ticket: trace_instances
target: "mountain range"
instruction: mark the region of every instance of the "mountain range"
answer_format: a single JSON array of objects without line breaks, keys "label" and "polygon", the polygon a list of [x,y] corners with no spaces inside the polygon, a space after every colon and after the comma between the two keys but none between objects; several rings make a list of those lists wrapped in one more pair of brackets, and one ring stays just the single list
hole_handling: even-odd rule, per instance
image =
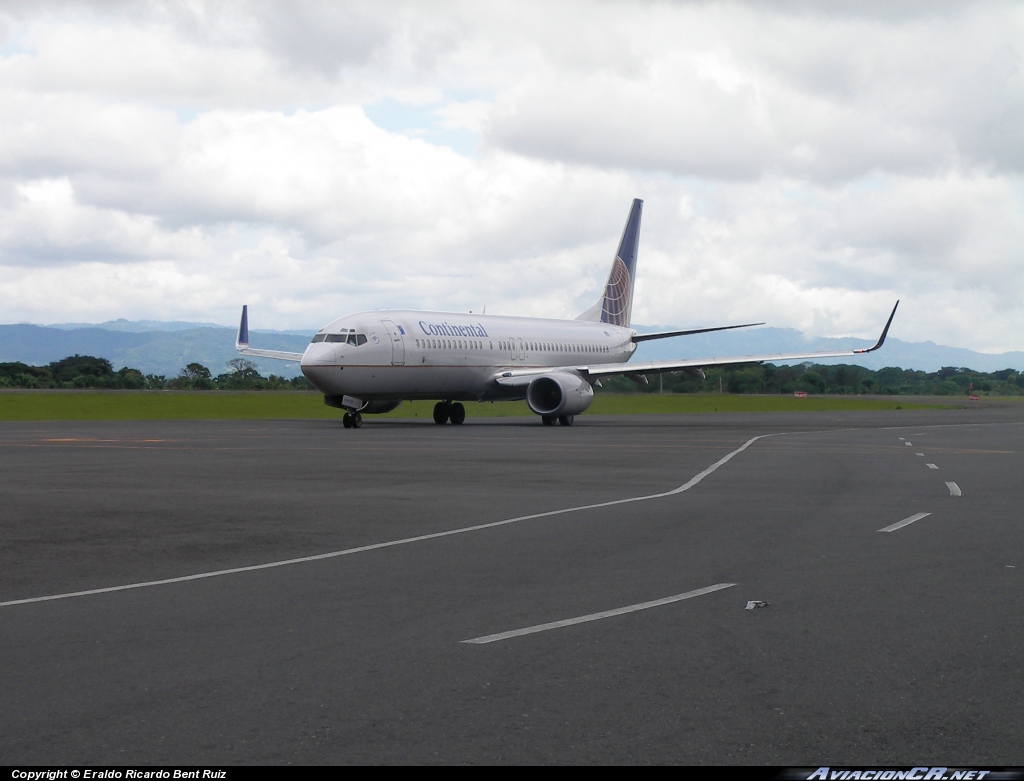
[{"label": "mountain range", "polygon": [[[115,370],[127,365],[148,374],[175,376],[189,363],[202,363],[215,375],[229,370],[227,362],[238,356],[234,349],[235,329],[210,323],[119,320],[96,324],[66,323],[43,326],[28,324],[0,325],[0,363],[17,361],[40,366],[76,353],[109,359]],[[658,360],[688,357],[838,350],[869,346],[870,339],[807,337],[795,329],[765,327],[645,342],[639,346],[634,360]],[[890,337],[881,350],[851,359],[824,359],[818,363],[851,363],[875,370],[890,366],[933,372],[944,366],[964,367],[988,373],[1008,368],[1024,370],[1024,351],[990,354],[927,342],[906,342]],[[251,331],[253,347],[302,352],[312,336],[312,331]],[[267,359],[256,359],[258,369],[265,377],[271,373],[290,378],[300,374],[297,364]],[[635,326],[640,333],[673,328]]]}]

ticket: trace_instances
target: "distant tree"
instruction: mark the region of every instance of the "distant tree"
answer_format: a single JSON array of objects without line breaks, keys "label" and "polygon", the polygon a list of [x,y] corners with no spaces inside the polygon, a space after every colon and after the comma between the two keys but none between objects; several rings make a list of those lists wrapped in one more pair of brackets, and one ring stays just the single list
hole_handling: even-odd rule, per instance
[{"label": "distant tree", "polygon": [[232,374],[250,374],[254,373],[258,375],[257,366],[254,361],[241,357],[236,357],[226,362],[232,370]]},{"label": "distant tree", "polygon": [[[110,361],[106,359],[89,356],[82,356],[78,354],[52,362],[48,365],[54,381],[58,383],[72,383],[80,387],[97,385],[96,380],[100,378],[112,378],[114,374]],[[84,378],[76,382],[79,377]]]},{"label": "distant tree", "polygon": [[178,376],[193,382],[211,379],[211,373],[208,368],[198,363],[190,363],[180,371]]},{"label": "distant tree", "polygon": [[210,370],[201,364],[197,363],[190,363],[180,371],[178,376],[168,383],[168,387],[181,390],[186,389],[209,389],[213,388]]},{"label": "distant tree", "polygon": [[117,387],[123,389],[141,389],[146,387],[146,379],[139,370],[127,367],[123,367],[115,374]]},{"label": "distant tree", "polygon": [[0,363],[0,387],[32,388],[37,387],[52,387],[52,374],[48,368],[28,365],[21,362],[11,362],[9,363]]},{"label": "distant tree", "polygon": [[214,381],[217,388],[228,390],[258,390],[267,388],[267,382],[259,373],[253,361],[237,356],[226,363],[233,371],[217,376]]}]

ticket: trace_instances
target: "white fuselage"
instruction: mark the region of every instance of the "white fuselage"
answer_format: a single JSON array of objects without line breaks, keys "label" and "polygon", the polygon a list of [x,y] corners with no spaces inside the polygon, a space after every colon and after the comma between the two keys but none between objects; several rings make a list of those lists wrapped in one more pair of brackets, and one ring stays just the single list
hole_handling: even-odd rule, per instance
[{"label": "white fuselage", "polygon": [[316,388],[328,396],[348,396],[366,400],[403,399],[493,400],[525,398],[525,388],[505,387],[494,381],[503,371],[563,367],[570,373],[575,367],[628,361],[635,348],[632,329],[593,321],[543,319],[400,310],[387,310],[355,314],[337,319],[319,331],[301,359],[302,372]]}]

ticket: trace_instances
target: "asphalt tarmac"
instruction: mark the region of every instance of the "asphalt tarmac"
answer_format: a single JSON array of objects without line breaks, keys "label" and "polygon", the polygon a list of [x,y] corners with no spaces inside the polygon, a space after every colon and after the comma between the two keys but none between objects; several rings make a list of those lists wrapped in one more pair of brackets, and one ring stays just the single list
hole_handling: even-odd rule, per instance
[{"label": "asphalt tarmac", "polygon": [[818,765],[1024,765],[1024,405],[982,406],[968,409],[845,413],[578,417],[574,427],[542,427],[536,418],[472,419],[460,427],[368,418],[358,431],[330,421],[0,423],[0,764],[644,763]]}]

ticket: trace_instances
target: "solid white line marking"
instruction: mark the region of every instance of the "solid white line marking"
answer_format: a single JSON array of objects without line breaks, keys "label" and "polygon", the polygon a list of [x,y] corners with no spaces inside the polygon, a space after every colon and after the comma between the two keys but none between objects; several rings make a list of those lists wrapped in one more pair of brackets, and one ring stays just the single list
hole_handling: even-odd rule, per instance
[{"label": "solid white line marking", "polygon": [[929,468],[934,470],[939,468],[933,463],[928,463],[925,465]]},{"label": "solid white line marking", "polygon": [[10,606],[92,595],[178,583],[317,561],[418,542],[493,528],[524,521],[668,497],[688,491],[759,439],[780,435],[778,433],[755,436],[679,487],[665,492],[537,513],[477,525],[325,553],[279,561],[151,581],[23,599],[0,602],[0,608]]},{"label": "solid white line marking", "polygon": [[676,602],[710,593],[738,585],[734,583],[723,583],[652,601],[567,619],[461,641],[470,644],[484,644],[511,638],[550,630],[625,614]]},{"label": "solid white line marking", "polygon": [[961,496],[962,494],[961,490],[958,485],[954,482],[947,482],[945,483],[948,488],[950,492],[950,496]]},{"label": "solid white line marking", "polygon": [[918,513],[891,525],[878,530],[880,532],[892,532],[904,527],[924,518],[929,516],[932,513],[926,512],[922,513]]}]

